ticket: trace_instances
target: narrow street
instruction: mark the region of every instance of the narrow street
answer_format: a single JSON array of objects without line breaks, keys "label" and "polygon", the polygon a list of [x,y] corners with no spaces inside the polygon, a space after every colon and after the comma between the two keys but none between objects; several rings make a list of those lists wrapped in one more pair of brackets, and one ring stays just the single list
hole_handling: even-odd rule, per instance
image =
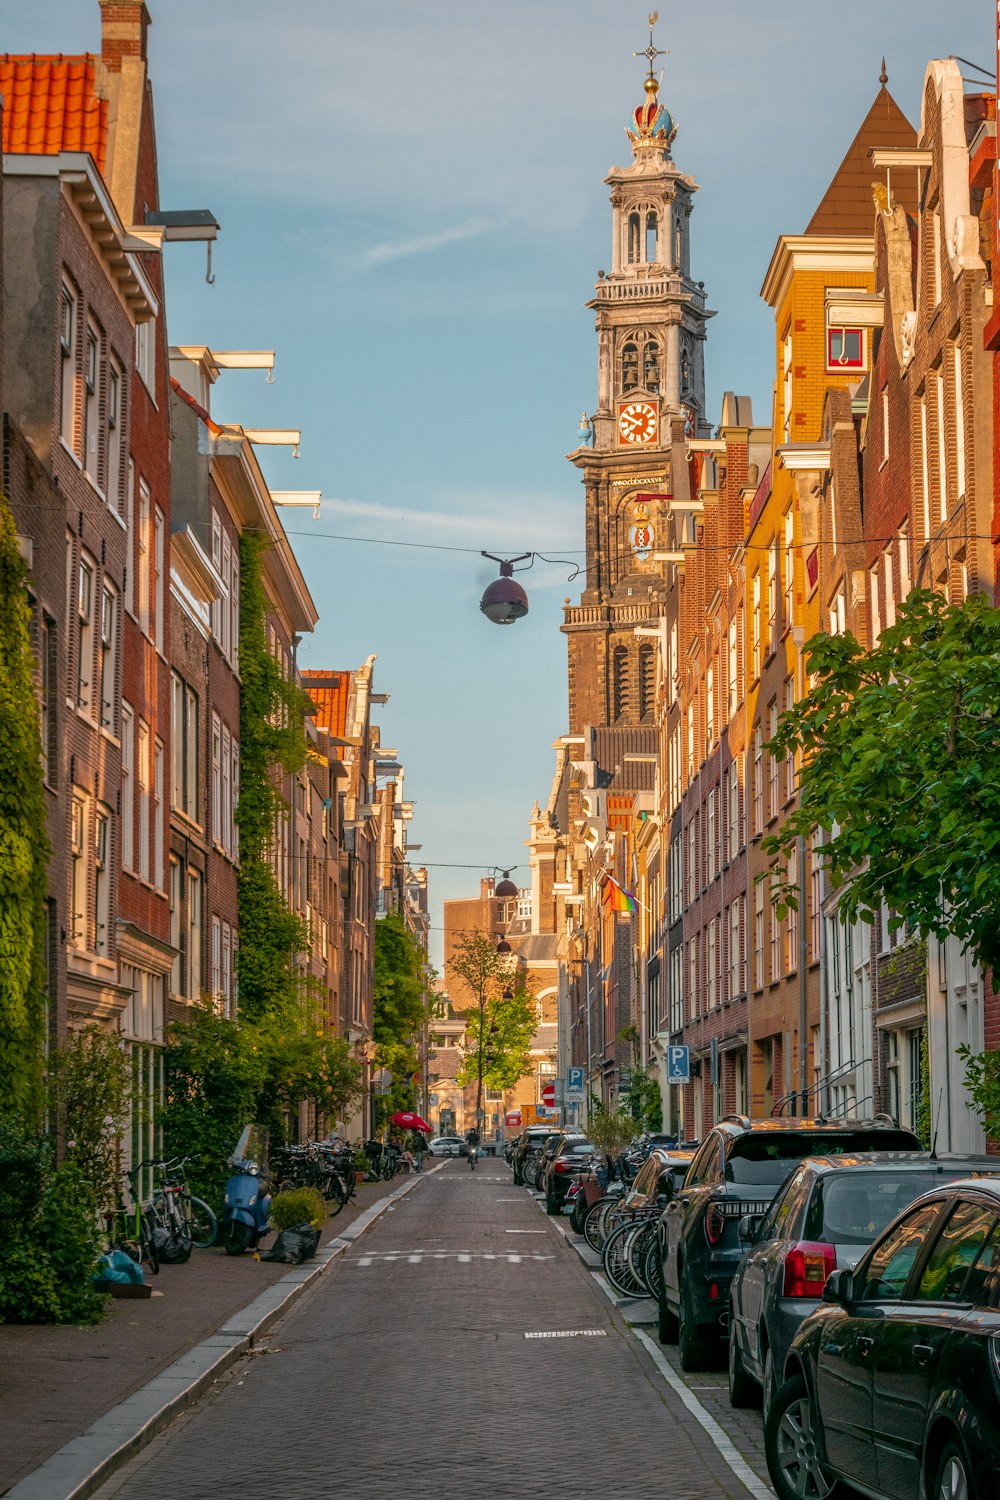
[{"label": "narrow street", "polygon": [[[486,1158],[473,1175],[462,1159],[433,1165],[421,1182],[335,1263],[319,1284],[273,1332],[267,1349],[236,1365],[223,1384],[99,1491],[99,1500],[173,1500],[177,1496],[228,1498],[259,1491],[289,1500],[334,1493],[345,1500],[470,1495],[487,1483],[492,1496],[577,1496],[594,1488],[608,1497],[684,1499],[766,1497],[767,1486],[747,1470],[750,1489],[737,1472],[745,1462],[762,1474],[759,1413],[730,1413],[721,1372],[692,1378],[686,1405],[561,1233],[562,1220],[547,1220],[528,1193],[513,1186],[505,1163]],[[713,1415],[727,1436],[713,1441]]]}]

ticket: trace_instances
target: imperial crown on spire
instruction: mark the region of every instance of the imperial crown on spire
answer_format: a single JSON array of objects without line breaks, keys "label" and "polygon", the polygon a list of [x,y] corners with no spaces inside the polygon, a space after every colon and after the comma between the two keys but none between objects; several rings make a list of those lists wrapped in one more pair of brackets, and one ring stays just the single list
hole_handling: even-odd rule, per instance
[{"label": "imperial crown on spire", "polygon": [[653,29],[660,15],[657,10],[649,14],[650,37],[648,47],[640,52],[633,52],[633,56],[645,56],[649,63],[649,72],[644,84],[647,99],[634,110],[632,124],[625,127],[634,151],[650,148],[668,152],[676,135],[677,126],[668,110],[657,101],[659,83],[653,71],[654,60],[659,56],[668,55],[668,49],[656,49],[653,38]]}]

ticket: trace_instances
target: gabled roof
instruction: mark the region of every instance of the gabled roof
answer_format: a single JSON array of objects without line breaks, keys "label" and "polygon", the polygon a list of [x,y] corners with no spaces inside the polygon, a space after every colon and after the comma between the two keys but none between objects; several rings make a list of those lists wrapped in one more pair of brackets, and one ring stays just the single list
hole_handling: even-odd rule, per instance
[{"label": "gabled roof", "polygon": [[2,147],[4,154],[56,155],[64,151],[89,153],[102,173],[105,167],[108,127],[108,101],[97,96],[95,74],[96,58],[91,54],[75,57],[2,54],[0,58],[0,91],[4,100]]},{"label": "gabled roof", "polygon": [[[882,175],[873,165],[868,154],[872,148],[915,148],[918,134],[887,89],[884,72],[881,88],[857,134],[806,229],[806,235],[843,236],[870,236],[873,232],[875,212],[870,185]],[[912,215],[916,210],[916,173],[899,173],[894,176],[892,185],[894,198]]]},{"label": "gabled roof", "polygon": [[301,674],[304,688],[314,706],[313,718],[319,727],[338,739],[343,739],[346,733],[351,681],[351,671],[303,670]]}]

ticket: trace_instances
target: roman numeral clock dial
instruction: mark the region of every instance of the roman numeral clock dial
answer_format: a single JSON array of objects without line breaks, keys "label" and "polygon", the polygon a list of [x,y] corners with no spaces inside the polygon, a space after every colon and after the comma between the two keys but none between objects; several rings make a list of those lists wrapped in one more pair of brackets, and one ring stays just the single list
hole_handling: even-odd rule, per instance
[{"label": "roman numeral clock dial", "polygon": [[638,446],[654,443],[658,437],[659,420],[658,404],[648,401],[637,401],[626,403],[620,403],[618,409],[618,445]]}]

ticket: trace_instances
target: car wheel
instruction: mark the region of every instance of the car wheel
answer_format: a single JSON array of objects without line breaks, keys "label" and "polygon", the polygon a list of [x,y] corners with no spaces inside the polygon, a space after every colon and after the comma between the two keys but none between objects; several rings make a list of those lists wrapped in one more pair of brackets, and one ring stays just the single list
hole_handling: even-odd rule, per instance
[{"label": "car wheel", "polygon": [[731,1311],[728,1344],[728,1384],[730,1405],[734,1408],[745,1408],[759,1405],[761,1396],[760,1387],[747,1373],[744,1365],[734,1310]]},{"label": "car wheel", "polygon": [[765,1455],[769,1474],[779,1500],[832,1500],[838,1485],[827,1474],[820,1460],[810,1396],[802,1375],[794,1375],[776,1392],[765,1420]]},{"label": "car wheel", "polygon": [[682,1286],[678,1321],[678,1345],[681,1368],[686,1372],[694,1372],[704,1370],[711,1362],[708,1345],[708,1339],[704,1330],[695,1322],[688,1298]]},{"label": "car wheel", "polygon": [[950,1442],[945,1445],[939,1460],[933,1485],[926,1483],[925,1492],[930,1500],[976,1500],[976,1493],[965,1454],[956,1444]]},{"label": "car wheel", "polygon": [[659,1343],[666,1345],[676,1345],[678,1338],[678,1321],[676,1316],[669,1308],[666,1297],[666,1292],[661,1275],[657,1299],[657,1309],[658,1313],[657,1328]]}]

